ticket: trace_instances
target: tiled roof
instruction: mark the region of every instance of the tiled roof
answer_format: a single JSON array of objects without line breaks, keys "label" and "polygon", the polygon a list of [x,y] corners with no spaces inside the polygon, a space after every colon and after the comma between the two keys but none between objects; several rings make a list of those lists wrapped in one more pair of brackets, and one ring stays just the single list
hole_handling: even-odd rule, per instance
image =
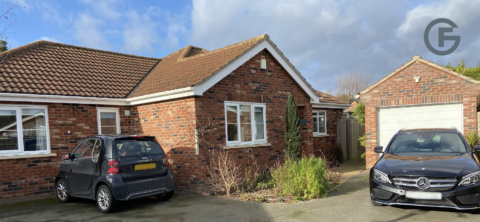
[{"label": "tiled roof", "polygon": [[87,48],[45,41],[38,41],[0,53],[0,93],[17,93],[74,96],[117,98],[125,98],[142,79],[161,59],[149,58]]},{"label": "tiled roof", "polygon": [[356,107],[358,105],[357,101],[352,101],[354,102],[350,103],[350,107],[349,108],[344,111],[346,112],[353,112],[353,111]]},{"label": "tiled roof", "polygon": [[343,101],[336,97],[319,91],[315,91],[324,99],[320,99],[319,102],[321,103],[325,103],[342,104],[350,104],[347,102]]},{"label": "tiled roof", "polygon": [[267,35],[263,35],[212,51],[208,51],[197,47],[187,46],[161,59],[162,60],[129,97],[135,97],[171,90],[188,87],[192,86],[203,81],[217,72],[221,70],[227,65],[245,53],[263,40],[269,37]]}]

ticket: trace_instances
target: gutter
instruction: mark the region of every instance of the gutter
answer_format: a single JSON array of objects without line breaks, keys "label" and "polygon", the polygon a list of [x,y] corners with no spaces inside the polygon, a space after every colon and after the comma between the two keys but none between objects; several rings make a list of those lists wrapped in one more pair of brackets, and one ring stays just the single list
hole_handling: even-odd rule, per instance
[{"label": "gutter", "polygon": [[194,96],[194,87],[187,87],[185,88],[177,89],[153,94],[142,96],[130,98],[112,98],[92,97],[70,96],[47,95],[33,94],[7,93],[0,93],[0,101],[28,102],[55,103],[80,104],[112,105],[127,106],[144,104],[153,102],[169,100],[181,98]]},{"label": "gutter", "polygon": [[345,104],[329,103],[312,103],[312,108],[331,108],[342,109],[346,109],[350,107],[350,104]]}]

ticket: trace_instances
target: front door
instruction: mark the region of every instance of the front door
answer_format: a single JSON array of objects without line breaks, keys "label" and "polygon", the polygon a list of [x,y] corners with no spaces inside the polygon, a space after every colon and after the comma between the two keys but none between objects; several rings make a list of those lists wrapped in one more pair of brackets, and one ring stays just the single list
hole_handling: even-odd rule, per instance
[{"label": "front door", "polygon": [[89,138],[81,142],[73,152],[75,158],[71,161],[70,166],[70,170],[69,183],[71,190],[74,195],[85,195],[89,194],[97,163],[99,157],[100,149],[102,146],[102,140],[98,138]]}]

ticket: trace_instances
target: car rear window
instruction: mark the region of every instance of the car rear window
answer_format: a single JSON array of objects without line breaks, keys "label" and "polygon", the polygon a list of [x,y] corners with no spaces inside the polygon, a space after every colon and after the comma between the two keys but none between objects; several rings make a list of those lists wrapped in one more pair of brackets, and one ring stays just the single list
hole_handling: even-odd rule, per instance
[{"label": "car rear window", "polygon": [[123,139],[119,140],[113,140],[112,153],[114,158],[129,157],[147,155],[160,155],[164,153],[160,146],[153,140],[131,139]]},{"label": "car rear window", "polygon": [[419,133],[401,134],[397,135],[389,149],[388,153],[414,153],[431,152],[454,153],[462,153],[467,152],[465,145],[459,135],[455,133],[435,133],[417,132]]}]

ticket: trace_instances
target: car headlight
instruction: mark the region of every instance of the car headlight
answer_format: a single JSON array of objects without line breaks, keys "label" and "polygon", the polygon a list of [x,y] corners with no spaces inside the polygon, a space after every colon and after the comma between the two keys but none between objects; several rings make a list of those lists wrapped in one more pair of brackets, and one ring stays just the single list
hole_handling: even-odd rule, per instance
[{"label": "car headlight", "polygon": [[378,170],[374,169],[374,176],[373,178],[378,181],[384,183],[391,183],[390,178],[389,180],[388,175]]},{"label": "car headlight", "polygon": [[476,172],[471,173],[463,177],[459,185],[460,186],[468,186],[476,184],[480,182],[480,171],[476,171]]}]

